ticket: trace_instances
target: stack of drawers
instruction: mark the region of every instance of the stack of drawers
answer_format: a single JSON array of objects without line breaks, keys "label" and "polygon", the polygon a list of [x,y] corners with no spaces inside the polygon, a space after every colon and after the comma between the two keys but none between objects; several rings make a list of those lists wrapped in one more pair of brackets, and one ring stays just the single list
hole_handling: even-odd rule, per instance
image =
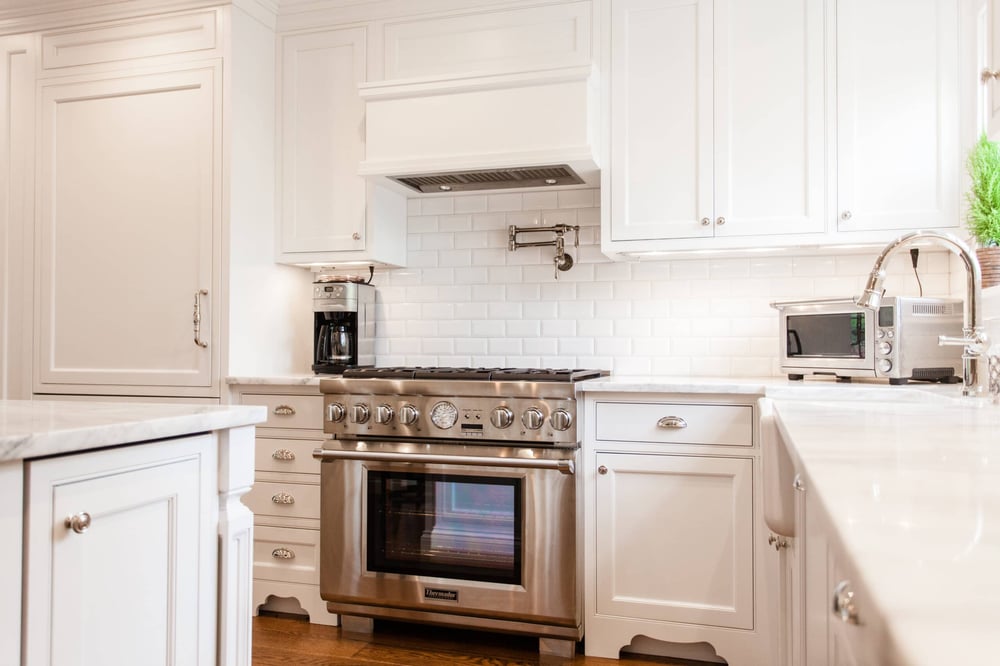
[{"label": "stack of drawers", "polygon": [[337,625],[337,615],[328,612],[319,592],[320,463],[312,457],[312,450],[323,443],[322,397],[316,386],[261,385],[234,386],[237,402],[247,405],[265,405],[268,409],[268,420],[256,428],[255,484],[243,500],[254,514],[254,561],[253,602],[256,609],[266,605],[268,609],[285,612],[307,612],[311,623]]}]

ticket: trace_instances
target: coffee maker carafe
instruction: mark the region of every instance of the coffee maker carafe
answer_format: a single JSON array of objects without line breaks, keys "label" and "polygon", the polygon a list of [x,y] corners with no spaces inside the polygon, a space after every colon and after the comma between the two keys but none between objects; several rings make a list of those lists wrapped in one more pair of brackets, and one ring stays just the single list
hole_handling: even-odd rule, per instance
[{"label": "coffee maker carafe", "polygon": [[316,374],[338,374],[349,368],[374,365],[374,311],[375,291],[372,285],[328,277],[321,275],[313,285],[314,321],[314,358],[312,369]]}]

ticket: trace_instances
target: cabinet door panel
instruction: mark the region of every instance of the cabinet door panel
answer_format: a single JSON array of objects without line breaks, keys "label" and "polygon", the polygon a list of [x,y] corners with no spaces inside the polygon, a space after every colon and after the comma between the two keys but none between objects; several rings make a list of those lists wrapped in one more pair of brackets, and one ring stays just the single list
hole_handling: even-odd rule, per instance
[{"label": "cabinet door panel", "polygon": [[[54,458],[29,464],[28,550],[32,565],[28,570],[25,656],[28,663],[127,665],[151,663],[214,664],[215,582],[212,475],[214,452],[212,437],[202,436],[166,443]],[[92,518],[88,530],[78,534],[63,521],[84,511]]]},{"label": "cabinet door panel", "polygon": [[601,614],[748,629],[753,628],[752,459],[599,453],[596,464],[609,470],[596,478],[597,590],[597,612]]},{"label": "cabinet door panel", "polygon": [[[216,104],[221,83],[216,66],[187,71],[43,85],[38,223],[36,233],[39,248],[37,325],[38,333],[36,392],[48,392],[53,384],[182,387],[212,386],[213,352],[218,343],[218,295],[213,258],[219,212],[221,121]],[[202,298],[200,337],[209,347],[195,345],[192,317],[195,295],[201,288],[210,292]]]},{"label": "cabinet door panel", "polygon": [[612,241],[711,236],[713,226],[700,224],[700,218],[713,216],[712,113],[712,4],[710,0],[627,0],[614,3],[611,27],[611,159],[612,163],[611,188]]},{"label": "cabinet door panel", "polygon": [[[955,227],[959,224],[959,178],[961,173],[958,120],[958,9],[956,0],[886,0],[882,2],[842,0],[837,3],[838,205],[838,229],[842,231]],[[906,29],[900,29],[900,17],[905,17]]]}]

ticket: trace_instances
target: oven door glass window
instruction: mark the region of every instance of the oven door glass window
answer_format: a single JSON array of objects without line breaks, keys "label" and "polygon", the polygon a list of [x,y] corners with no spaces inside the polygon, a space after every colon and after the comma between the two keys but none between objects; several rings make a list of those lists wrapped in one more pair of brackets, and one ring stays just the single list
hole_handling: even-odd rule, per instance
[{"label": "oven door glass window", "polygon": [[367,571],[430,576],[497,583],[521,584],[522,542],[522,478],[388,472],[369,470],[367,484]]},{"label": "oven door glass window", "polygon": [[786,352],[788,357],[848,358],[865,359],[865,313],[847,313],[806,315],[791,315],[787,317],[787,329]]}]

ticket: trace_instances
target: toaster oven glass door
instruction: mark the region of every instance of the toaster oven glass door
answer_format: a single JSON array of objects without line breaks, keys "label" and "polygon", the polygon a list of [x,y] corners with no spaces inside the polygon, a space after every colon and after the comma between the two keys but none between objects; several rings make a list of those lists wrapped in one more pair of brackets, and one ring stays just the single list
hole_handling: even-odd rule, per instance
[{"label": "toaster oven glass door", "polygon": [[830,313],[791,315],[787,316],[786,354],[789,359],[798,357],[816,358],[864,359],[866,357],[865,312],[860,312]]}]

